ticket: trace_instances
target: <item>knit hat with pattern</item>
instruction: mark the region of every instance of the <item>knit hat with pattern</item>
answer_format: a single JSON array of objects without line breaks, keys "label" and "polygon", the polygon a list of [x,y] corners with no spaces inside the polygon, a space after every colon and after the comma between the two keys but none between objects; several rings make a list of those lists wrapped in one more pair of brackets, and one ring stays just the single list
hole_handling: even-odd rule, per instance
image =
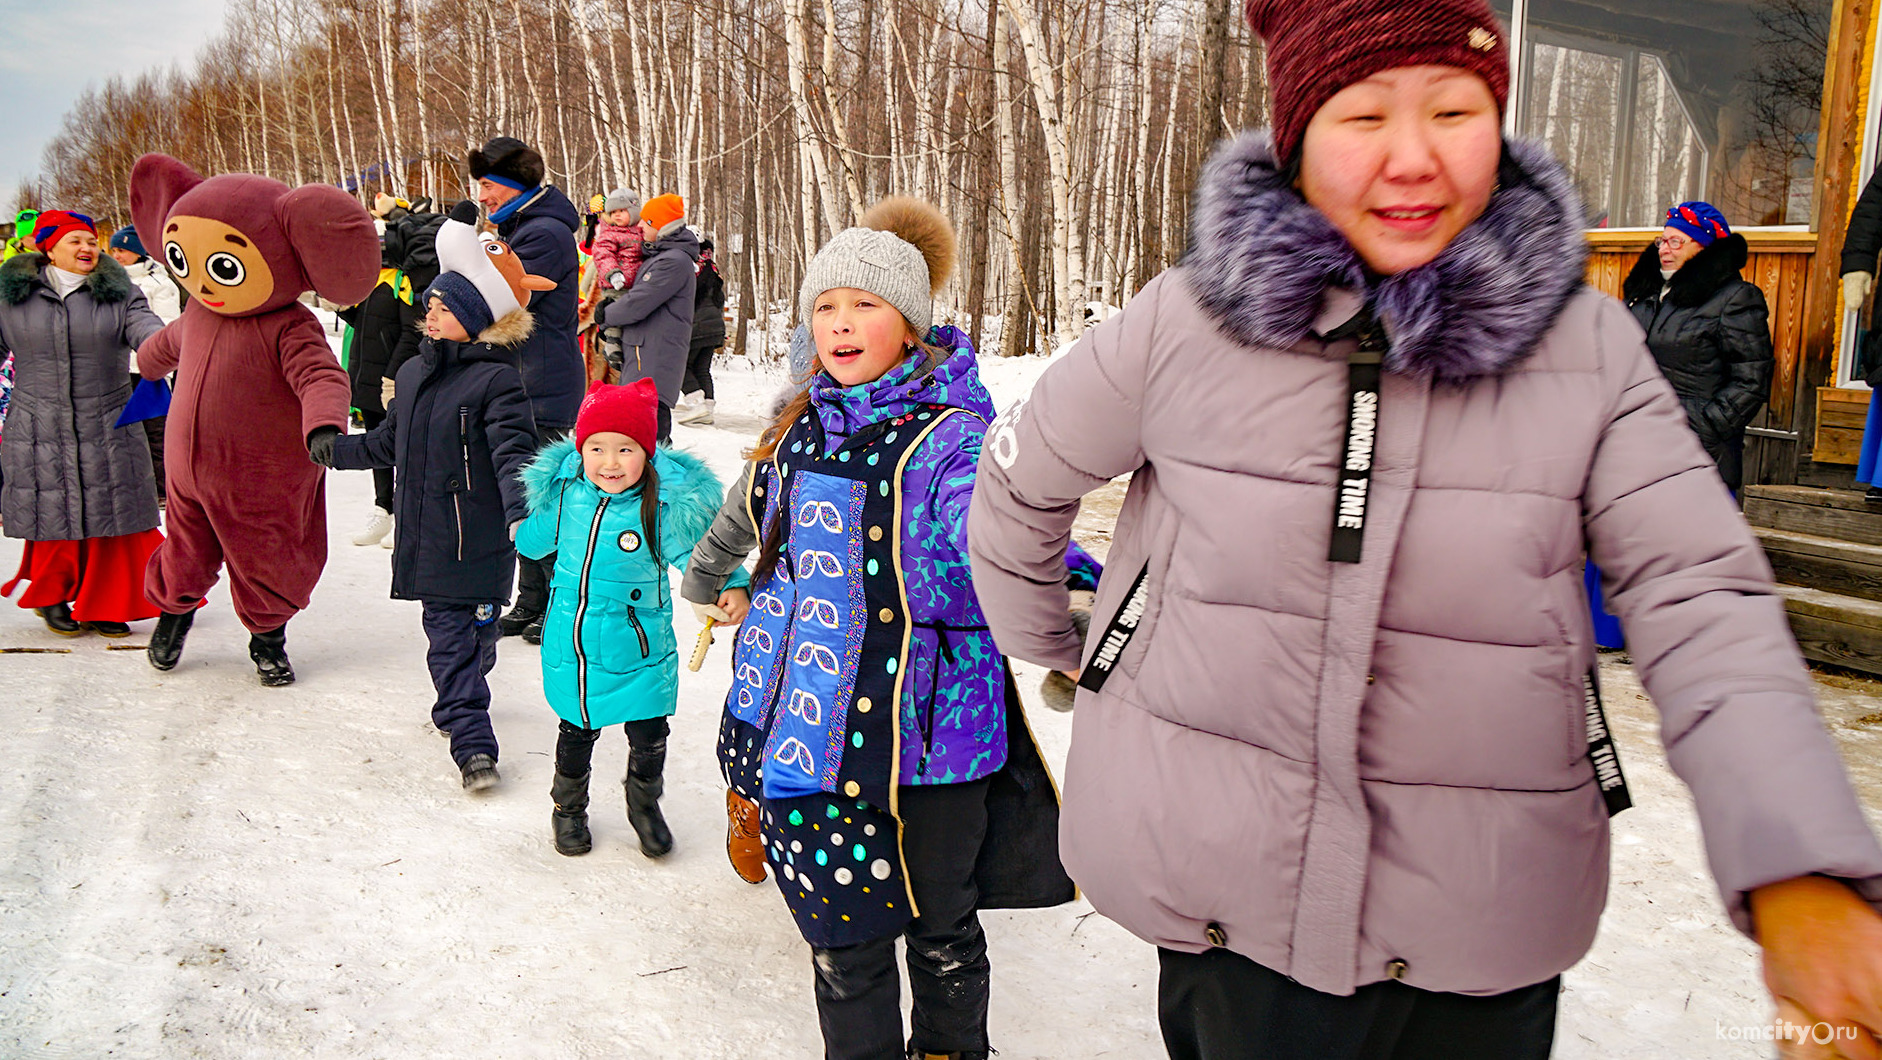
[{"label": "knit hat with pattern", "polygon": [[1506,36],[1485,0],[1247,0],[1245,13],[1251,28],[1265,42],[1272,97],[1276,157],[1289,161],[1296,158],[1305,129],[1314,114],[1342,89],[1389,68],[1423,65],[1451,66],[1479,74],[1489,85],[1501,114],[1506,109],[1510,74]]}]

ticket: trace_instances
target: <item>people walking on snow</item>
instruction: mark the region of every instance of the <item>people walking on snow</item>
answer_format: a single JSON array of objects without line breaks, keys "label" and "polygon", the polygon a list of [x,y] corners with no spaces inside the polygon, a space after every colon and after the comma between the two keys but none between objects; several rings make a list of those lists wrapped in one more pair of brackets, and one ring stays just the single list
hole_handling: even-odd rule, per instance
[{"label": "people walking on snow", "polygon": [[679,657],[674,635],[668,568],[683,566],[710,523],[723,491],[721,484],[699,457],[658,445],[655,437],[657,396],[651,380],[623,386],[594,383],[582,405],[574,436],[546,446],[524,473],[530,514],[516,535],[517,548],[524,555],[557,557],[541,655],[545,696],[560,718],[551,794],[554,846],[561,855],[581,855],[593,848],[588,812],[593,750],[604,728],[623,725],[630,748],[624,786],[628,819],[645,856],[659,858],[672,850],[673,838],[661,810],[670,716],[677,710]]},{"label": "people walking on snow", "polygon": [[1723,214],[1706,202],[1685,202],[1668,209],[1663,234],[1641,254],[1623,285],[1623,299],[1647,335],[1647,347],[1679,398],[1690,425],[1734,494],[1742,487],[1745,430],[1767,402],[1776,362],[1767,306],[1762,291],[1740,275],[1749,257],[1745,237],[1732,233]]},{"label": "people walking on snow", "polygon": [[0,264],[0,358],[11,356],[15,375],[0,458],[0,517],[6,536],[26,540],[18,573],[0,589],[8,597],[22,580],[28,583],[18,606],[34,609],[53,633],[73,637],[88,629],[108,637],[127,637],[130,622],[156,617],[158,611],[143,595],[144,568],[162,541],[149,447],[141,424],[118,424],[134,389],[128,366],[131,351],[164,327],[124,268],[102,253],[91,218],[65,210],[38,214],[32,250]]},{"label": "people walking on snow", "polygon": [[[1246,12],[1267,50],[1276,129],[1225,142],[1199,175],[1188,255],[1057,360],[989,435],[969,520],[975,584],[1002,650],[1081,675],[1065,789],[1065,863],[1096,909],[1160,949],[1159,1019],[1172,1058],[1546,1057],[1552,1047],[1560,975],[1589,950],[1607,891],[1609,814],[1626,806],[1624,781],[1591,694],[1595,653],[1579,584],[1584,549],[1601,568],[1645,687],[1661,714],[1669,764],[1692,790],[1716,882],[1735,925],[1758,938],[1772,994],[1820,1019],[1882,1027],[1882,857],[1823,728],[1766,562],[1625,307],[1585,285],[1584,217],[1567,173],[1540,148],[1502,139],[1510,72],[1505,36],[1484,0],[1254,0]],[[1086,646],[1063,618],[1067,596],[1050,575],[1086,491],[1131,473]]]},{"label": "people walking on snow", "polygon": [[[550,280],[555,286],[530,303],[536,325],[529,338],[516,349],[516,358],[530,399],[540,441],[547,443],[571,430],[586,387],[586,370],[576,338],[579,276],[575,233],[581,221],[573,203],[556,186],[543,184],[547,169],[540,154],[514,137],[496,137],[468,155],[469,172],[477,191],[477,199],[527,273]],[[526,642],[539,643],[554,557],[519,563],[516,604],[499,622],[503,636],[521,635]]]},{"label": "people walking on snow", "polygon": [[532,331],[531,280],[507,248],[481,242],[474,227],[475,209],[469,208],[438,231],[437,246],[442,272],[423,295],[425,336],[418,355],[398,369],[398,397],[373,431],[336,440],[329,465],[338,469],[397,468],[392,598],[422,601],[428,665],[436,693],[432,723],[446,735],[465,790],[478,793],[499,783],[499,748],[490,719],[488,674],[496,662],[498,614],[508,601],[516,564],[513,531],[529,513],[519,475],[538,447],[533,417],[513,351]]},{"label": "people walking on snow", "polygon": [[700,255],[697,268],[692,331],[685,374],[681,386],[682,400],[677,417],[678,422],[704,426],[713,423],[714,392],[711,368],[713,357],[726,340],[725,309],[725,285],[715,263],[713,240],[705,239],[700,242]]},{"label": "people walking on snow", "polygon": [[[1056,906],[1075,895],[1057,860],[1057,799],[1027,727],[1010,671],[986,628],[966,568],[964,521],[975,463],[992,409],[966,335],[934,324],[933,296],[953,265],[954,231],[932,206],[906,198],[881,202],[817,253],[807,268],[797,309],[812,331],[822,371],[773,420],[693,557],[681,590],[704,621],[741,623],[718,750],[729,788],[728,853],[742,878],[762,883],[766,861],[810,950],[825,1056],[839,1060],[987,1057],[990,966],[978,909]],[[896,966],[896,938],[906,937],[913,1031],[905,1040]],[[759,555],[749,595],[726,577],[755,548]]]},{"label": "people walking on snow", "polygon": [[683,200],[678,195],[664,194],[647,201],[640,210],[640,227],[644,240],[640,270],[632,288],[598,314],[602,329],[619,328],[622,362],[615,365],[623,382],[652,377],[660,396],[658,440],[663,446],[670,441],[673,406],[679,399],[692,327],[699,240],[685,224]]},{"label": "people walking on snow", "polygon": [[[594,282],[593,291],[582,308],[582,317],[593,317],[622,296],[634,283],[641,267],[644,239],[640,227],[640,202],[632,191],[616,188],[605,197],[592,245]],[[622,363],[621,330],[617,327],[600,327],[596,334],[608,364],[618,373]]]},{"label": "people walking on snow", "polygon": [[347,424],[351,388],[317,318],[298,299],[308,289],[337,304],[357,304],[371,291],[378,274],[378,242],[371,218],[355,199],[329,184],[292,188],[260,175],[230,174],[206,179],[172,157],[154,154],[141,157],[132,170],[130,206],[141,242],[160,247],[163,261],[191,297],[181,317],[138,347],[137,366],[146,381],[177,373],[168,425],[166,539],[149,565],[144,592],[163,612],[149,644],[149,661],[159,671],[176,667],[197,609],[226,564],[236,614],[250,632],[249,655],[264,686],[287,685],[296,678],[286,650],[286,625],[309,601],[327,558],[324,471],[317,465]]}]

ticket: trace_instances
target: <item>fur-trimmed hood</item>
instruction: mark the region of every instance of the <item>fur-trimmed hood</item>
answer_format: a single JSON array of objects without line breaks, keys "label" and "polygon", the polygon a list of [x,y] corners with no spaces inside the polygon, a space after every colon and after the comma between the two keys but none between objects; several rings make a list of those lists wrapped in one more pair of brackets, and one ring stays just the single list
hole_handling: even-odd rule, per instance
[{"label": "fur-trimmed hood", "polygon": [[[1702,305],[1723,287],[1732,281],[1742,279],[1741,272],[1748,262],[1749,250],[1745,236],[1735,233],[1706,247],[1680,267],[1671,277],[1667,300],[1676,306],[1690,308]],[[1656,247],[1650,244],[1638,258],[1623,285],[1623,300],[1630,305],[1644,298],[1658,298],[1661,289],[1669,284],[1662,276]]]},{"label": "fur-trimmed hood", "polygon": [[1565,171],[1539,145],[1507,142],[1497,190],[1485,214],[1461,232],[1432,263],[1391,276],[1375,277],[1334,225],[1301,198],[1273,155],[1269,133],[1251,131],[1220,146],[1201,172],[1195,197],[1190,245],[1181,266],[1200,303],[1230,336],[1249,345],[1289,349],[1309,336],[1330,287],[1365,293],[1373,302],[1392,342],[1384,364],[1389,371],[1457,383],[1505,371],[1529,354],[1584,282],[1587,255],[1582,208]]},{"label": "fur-trimmed hood", "polygon": [[[684,450],[660,446],[654,453],[653,464],[660,481],[662,506],[660,532],[660,554],[671,561],[689,555],[695,542],[708,530],[724,498],[724,486],[702,459]],[[553,503],[568,486],[579,483],[592,490],[583,475],[581,455],[574,440],[566,437],[544,447],[520,473],[531,513]],[[624,494],[638,496],[637,487]]]},{"label": "fur-trimmed hood", "polygon": [[[27,299],[35,286],[49,287],[43,277],[43,271],[50,259],[42,253],[31,252],[17,255],[0,266],[0,300],[9,305],[19,305]],[[96,268],[82,284],[96,301],[106,304],[122,302],[137,288],[124,268],[108,256],[101,256]]]},{"label": "fur-trimmed hood", "polygon": [[476,336],[476,342],[496,347],[514,346],[525,341],[534,331],[534,316],[526,309],[518,309],[510,312],[495,321]]}]

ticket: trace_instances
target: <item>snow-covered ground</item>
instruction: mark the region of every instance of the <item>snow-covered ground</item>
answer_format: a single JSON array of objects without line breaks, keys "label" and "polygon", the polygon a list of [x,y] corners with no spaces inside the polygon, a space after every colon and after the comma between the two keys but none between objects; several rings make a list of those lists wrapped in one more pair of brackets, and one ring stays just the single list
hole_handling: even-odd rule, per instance
[{"label": "snow-covered ground", "polygon": [[[735,1058],[820,1056],[807,953],[772,885],[745,885],[725,863],[723,797],[712,754],[731,638],[721,637],[701,674],[683,676],[665,803],[678,849],[658,863],[637,852],[617,786],[597,782],[592,855],[560,858],[550,844],[548,789],[556,721],[542,698],[536,648],[506,639],[493,680],[504,784],[483,798],[463,795],[444,741],[428,728],[430,693],[417,605],[386,599],[389,552],[347,543],[370,507],[370,476],[337,472],[329,478],[331,557],[311,608],[288,628],[299,683],[283,690],[259,688],[224,591],[198,619],[180,668],[158,675],[140,652],[148,622],[128,642],[53,637],[30,612],[0,606],[0,647],[67,649],[69,654],[0,654],[0,1054],[9,1057],[584,1057]],[[1608,667],[1610,706],[1637,806],[1616,820],[1611,904],[1593,953],[1567,976],[1557,1043],[1561,1058],[1769,1056],[1769,1047],[1719,1039],[1718,1030],[1768,1021],[1752,946],[1727,925],[1705,869],[1690,805],[1655,744],[1652,713],[1624,667]],[[1003,1058],[1157,1057],[1154,952],[1079,902],[1056,910],[985,913],[995,973],[991,1033]],[[729,477],[782,376],[722,356],[717,425],[677,428],[678,438]],[[986,373],[1001,404],[1025,391],[1045,361],[989,362]],[[1875,725],[1857,717],[1868,687],[1859,685],[1838,734],[1849,752],[1876,761]],[[1031,717],[1050,762],[1063,762],[1071,718],[1035,709]],[[624,770],[624,740],[612,733],[597,752],[598,777]],[[0,572],[17,565],[19,543],[0,543]],[[697,632],[689,615],[676,619],[682,644]],[[1029,693],[1040,672],[1021,667]]]}]

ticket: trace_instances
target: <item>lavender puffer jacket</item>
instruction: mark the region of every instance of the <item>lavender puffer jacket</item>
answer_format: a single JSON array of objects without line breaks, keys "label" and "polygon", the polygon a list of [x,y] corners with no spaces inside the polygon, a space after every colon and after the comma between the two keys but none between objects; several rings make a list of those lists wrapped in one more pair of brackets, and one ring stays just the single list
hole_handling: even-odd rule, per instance
[{"label": "lavender puffer jacket", "polygon": [[[1319,990],[1340,995],[1395,974],[1416,987],[1484,995],[1539,982],[1573,965],[1589,948],[1606,897],[1609,827],[1586,750],[1581,681],[1595,654],[1581,582],[1584,547],[1601,568],[1639,671],[1660,712],[1670,763],[1695,796],[1713,871],[1735,922],[1748,931],[1747,891],[1808,872],[1850,879],[1871,902],[1882,899],[1882,858],[1821,724],[1767,564],[1622,305],[1585,287],[1579,209],[1563,172],[1540,151],[1514,146],[1489,211],[1427,267],[1370,280],[1342,237],[1286,185],[1262,136],[1224,147],[1201,176],[1191,254],[1075,347],[988,433],[969,522],[975,586],[1002,651],[1061,669],[1081,663],[1056,570],[1081,495],[1116,476],[1134,472],[1096,605],[1093,642],[1143,568],[1148,591],[1140,625],[1100,693],[1079,692],[1064,794],[1063,861],[1097,908],[1147,941],[1191,952],[1219,943]],[[1328,563],[1353,340],[1320,340],[1359,308],[1368,293],[1390,332],[1361,563]]]}]

